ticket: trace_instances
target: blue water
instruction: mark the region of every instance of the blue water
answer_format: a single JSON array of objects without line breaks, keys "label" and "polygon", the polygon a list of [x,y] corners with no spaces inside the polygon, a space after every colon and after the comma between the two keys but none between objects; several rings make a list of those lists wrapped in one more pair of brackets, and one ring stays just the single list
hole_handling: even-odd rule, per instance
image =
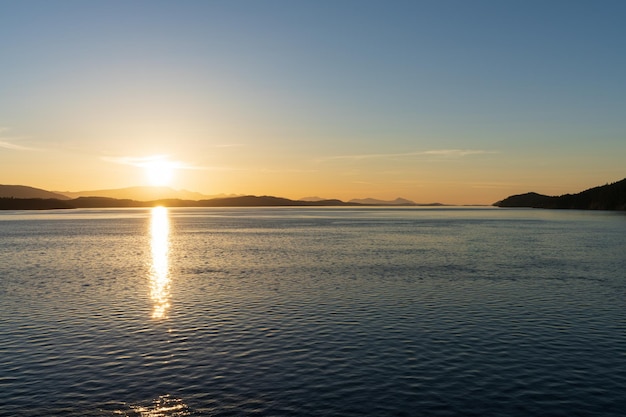
[{"label": "blue water", "polygon": [[0,213],[0,416],[241,416],[623,416],[626,409],[626,217],[624,213],[476,208],[437,208],[419,209],[244,208],[238,209],[127,209]]}]

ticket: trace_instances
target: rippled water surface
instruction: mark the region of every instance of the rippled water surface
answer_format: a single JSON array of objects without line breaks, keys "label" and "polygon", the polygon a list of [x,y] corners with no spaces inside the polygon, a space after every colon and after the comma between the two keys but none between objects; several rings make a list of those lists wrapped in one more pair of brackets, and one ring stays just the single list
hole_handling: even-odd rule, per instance
[{"label": "rippled water surface", "polygon": [[251,209],[154,209],[0,212],[0,416],[247,416],[623,416],[626,405],[626,217],[623,213],[475,208],[385,209],[275,208]]}]

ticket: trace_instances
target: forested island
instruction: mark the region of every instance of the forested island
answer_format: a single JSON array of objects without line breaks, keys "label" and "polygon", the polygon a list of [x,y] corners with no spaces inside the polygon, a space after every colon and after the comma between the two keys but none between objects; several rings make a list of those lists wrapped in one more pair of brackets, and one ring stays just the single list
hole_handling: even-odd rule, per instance
[{"label": "forested island", "polygon": [[521,207],[555,209],[573,209],[596,210],[626,210],[626,178],[620,181],[602,186],[595,187],[576,194],[567,194],[559,196],[548,196],[532,192],[518,195],[514,195],[495,203],[494,206],[501,207]]}]

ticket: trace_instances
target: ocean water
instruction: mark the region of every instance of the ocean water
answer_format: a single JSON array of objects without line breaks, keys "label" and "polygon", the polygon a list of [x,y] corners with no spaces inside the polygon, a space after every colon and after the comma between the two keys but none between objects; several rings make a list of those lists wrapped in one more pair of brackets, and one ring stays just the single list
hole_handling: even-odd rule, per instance
[{"label": "ocean water", "polygon": [[626,213],[478,208],[269,208],[173,209],[157,208],[0,213],[0,415],[5,416],[530,416],[623,416],[626,411]]}]

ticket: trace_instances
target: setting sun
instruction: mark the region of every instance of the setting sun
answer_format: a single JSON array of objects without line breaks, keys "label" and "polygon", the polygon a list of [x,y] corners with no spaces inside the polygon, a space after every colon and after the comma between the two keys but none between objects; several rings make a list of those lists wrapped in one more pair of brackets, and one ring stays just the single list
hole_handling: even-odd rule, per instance
[{"label": "setting sun", "polygon": [[158,157],[143,164],[145,174],[150,185],[157,186],[165,186],[170,184],[173,180],[175,167],[174,163],[165,159]]}]

